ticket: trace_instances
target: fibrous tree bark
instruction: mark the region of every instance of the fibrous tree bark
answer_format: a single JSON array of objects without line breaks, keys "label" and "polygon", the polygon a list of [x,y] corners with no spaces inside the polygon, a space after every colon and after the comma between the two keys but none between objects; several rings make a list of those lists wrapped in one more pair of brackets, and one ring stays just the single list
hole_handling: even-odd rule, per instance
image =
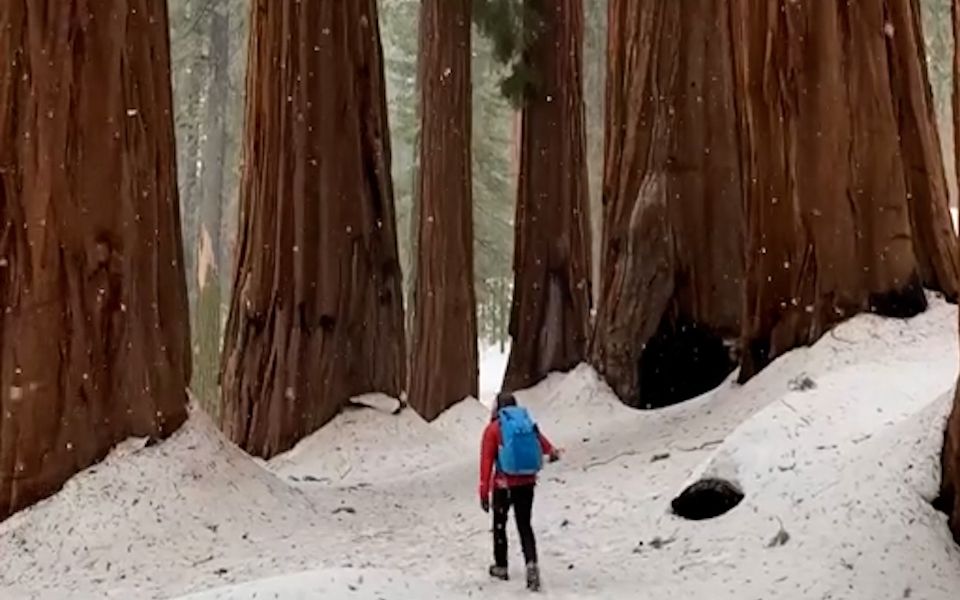
[{"label": "fibrous tree bark", "polygon": [[740,174],[728,0],[696,0],[660,4],[635,0],[610,0],[603,198],[604,211],[600,297],[593,347],[593,362],[622,400],[634,406],[659,406],[689,398],[717,386],[733,369],[736,363],[728,345],[739,336],[743,266],[742,188]]},{"label": "fibrous tree bark", "polygon": [[746,273],[741,380],[747,379],[788,349],[815,341],[827,328],[859,311],[868,310],[887,316],[908,317],[926,308],[924,285],[956,298],[958,265],[930,99],[914,0],[873,0],[849,3],[731,0],[734,39],[745,41],[735,47],[736,78],[742,101],[738,104],[745,188],[746,232]]},{"label": "fibrous tree bark", "polygon": [[72,474],[102,458],[114,444],[130,436],[166,437],[180,425],[186,416],[186,387],[190,372],[189,330],[177,194],[167,9],[164,0],[104,0],[83,5],[55,0],[4,0],[0,5],[0,207],[3,232],[0,236],[0,416],[0,519],[56,491]]},{"label": "fibrous tree bark", "polygon": [[589,210],[585,148],[582,72],[583,0],[527,0],[527,28],[536,28],[535,40],[523,54],[538,83],[525,99],[523,108],[514,259],[515,280],[510,325],[512,344],[503,387],[509,391],[534,385],[552,371],[568,370],[585,359],[591,302]]},{"label": "fibrous tree bark", "polygon": [[375,0],[257,0],[252,4],[238,258],[233,297],[225,335],[222,377],[224,431],[248,452],[268,457],[284,450],[331,419],[351,397],[371,391],[399,396],[405,376],[403,314],[381,49]]},{"label": "fibrous tree bark", "polygon": [[477,317],[474,287],[471,162],[471,0],[421,0],[419,77],[421,130],[419,141],[420,163],[416,201],[417,255],[416,280],[414,287],[414,319],[408,395],[410,404],[424,418],[432,420],[444,410],[468,396],[476,397],[478,393]]},{"label": "fibrous tree bark", "polygon": [[221,283],[222,255],[221,236],[227,140],[226,120],[229,85],[229,13],[226,7],[211,6],[209,20],[209,77],[206,101],[205,138],[202,151],[202,197],[197,231],[196,252],[197,302],[195,316],[196,345],[193,390],[203,408],[215,418],[219,417],[220,401],[217,384],[220,358],[221,332]]},{"label": "fibrous tree bark", "polygon": [[[939,501],[941,506],[950,518],[950,526],[955,539],[960,543],[960,382],[958,382],[954,398],[953,408],[947,424],[942,459],[942,481]],[[955,144],[955,149],[960,149],[960,96],[960,47],[955,47],[953,65],[953,113]],[[960,0],[953,0],[951,6],[953,33],[955,44],[960,44]],[[956,151],[954,159],[960,168],[960,151]]]}]

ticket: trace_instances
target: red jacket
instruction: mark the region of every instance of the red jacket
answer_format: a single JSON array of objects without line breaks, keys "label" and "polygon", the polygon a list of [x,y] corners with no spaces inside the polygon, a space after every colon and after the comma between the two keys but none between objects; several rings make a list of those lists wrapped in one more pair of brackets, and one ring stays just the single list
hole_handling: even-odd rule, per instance
[{"label": "red jacket", "polygon": [[[479,491],[481,499],[489,498],[492,487],[501,488],[507,488],[535,484],[537,480],[537,475],[516,476],[503,474],[495,470],[495,464],[501,441],[500,429],[498,420],[494,419],[485,428],[482,439],[480,462],[480,476]],[[537,432],[542,450],[545,455],[552,455],[556,451],[551,443],[538,429]]]}]

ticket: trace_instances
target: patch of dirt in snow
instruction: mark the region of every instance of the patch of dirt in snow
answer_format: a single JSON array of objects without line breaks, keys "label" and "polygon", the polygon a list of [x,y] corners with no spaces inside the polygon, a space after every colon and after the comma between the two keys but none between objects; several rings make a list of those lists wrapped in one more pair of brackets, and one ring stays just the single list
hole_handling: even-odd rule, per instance
[{"label": "patch of dirt in snow", "polygon": [[[621,405],[591,369],[583,366],[519,394],[551,439],[566,450],[563,462],[546,466],[538,488],[535,515],[546,599],[580,598],[673,600],[698,599],[953,599],[960,586],[960,554],[948,535],[944,518],[929,507],[939,476],[937,462],[946,397],[957,373],[956,309],[933,297],[929,312],[907,322],[861,316],[831,331],[816,346],[787,354],[743,387],[730,381],[696,400],[656,411],[634,411]],[[377,591],[390,600],[439,597],[526,598],[516,537],[511,526],[512,581],[492,583],[485,573],[491,557],[489,517],[480,511],[476,494],[478,442],[487,411],[471,400],[429,425],[410,410],[392,413],[383,407],[348,411],[285,455],[262,467],[222,440],[201,415],[194,415],[184,430],[162,445],[119,453],[71,481],[60,494],[0,525],[0,598],[167,598],[201,590],[219,590],[195,598],[243,598],[254,592],[285,597],[356,597]],[[670,514],[670,500],[702,474],[736,479],[747,496],[737,507],[719,518],[693,523]],[[370,587],[347,583],[362,576]]]}]

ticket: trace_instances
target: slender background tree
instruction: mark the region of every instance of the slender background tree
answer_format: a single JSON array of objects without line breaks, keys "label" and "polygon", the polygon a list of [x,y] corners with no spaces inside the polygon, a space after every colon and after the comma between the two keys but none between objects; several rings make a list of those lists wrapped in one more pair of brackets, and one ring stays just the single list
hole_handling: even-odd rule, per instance
[{"label": "slender background tree", "polygon": [[218,385],[219,361],[223,330],[230,293],[234,244],[236,235],[240,132],[242,117],[249,0],[169,0],[173,50],[174,92],[178,153],[178,168],[191,320],[193,333],[194,376],[191,386],[201,406],[216,419],[220,416],[220,397]]},{"label": "slender background tree", "polygon": [[193,389],[212,416],[219,417],[219,392],[217,378],[221,341],[221,274],[223,259],[222,228],[228,142],[227,122],[230,79],[230,14],[226,5],[210,7],[209,26],[209,65],[208,92],[205,99],[205,131],[201,159],[201,180],[202,192],[197,232],[196,259],[197,307],[194,327],[196,343],[195,361],[197,367]]}]

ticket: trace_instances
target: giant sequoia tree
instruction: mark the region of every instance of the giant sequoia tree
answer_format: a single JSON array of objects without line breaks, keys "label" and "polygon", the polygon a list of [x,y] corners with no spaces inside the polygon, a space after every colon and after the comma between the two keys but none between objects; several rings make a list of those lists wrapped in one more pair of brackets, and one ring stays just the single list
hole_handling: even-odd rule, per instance
[{"label": "giant sequoia tree", "polygon": [[478,364],[476,306],[473,282],[473,242],[471,176],[471,0],[423,0],[421,4],[419,70],[421,128],[419,144],[420,160],[416,205],[417,253],[412,354],[409,393],[410,404],[426,419],[433,419],[450,406],[468,396],[476,397],[478,392]]},{"label": "giant sequoia tree", "polygon": [[898,318],[914,315],[926,307],[923,286],[944,291],[955,299],[958,285],[957,246],[949,215],[945,182],[921,40],[917,0],[877,0],[843,3],[731,0],[734,39],[745,40],[735,48],[737,85],[741,92],[740,115],[747,234],[745,304],[741,379],[749,378],[770,361],[793,347],[814,342],[829,326],[863,309]]},{"label": "giant sequoia tree", "polygon": [[56,491],[70,475],[102,458],[111,446],[129,436],[166,436],[181,424],[186,414],[186,387],[190,370],[187,309],[176,183],[167,12],[164,0],[101,0],[78,11],[73,3],[56,0],[4,0],[0,5],[0,209],[4,234],[0,238],[0,297],[3,309],[0,335],[0,518]]},{"label": "giant sequoia tree", "polygon": [[404,379],[403,316],[379,27],[375,0],[257,0],[252,4],[238,260],[223,359],[223,428],[232,439],[252,453],[267,457],[285,449],[329,420],[353,395],[376,391],[398,396]]},{"label": "giant sequoia tree", "polygon": [[531,386],[552,371],[570,369],[585,358],[591,299],[589,217],[582,89],[582,44],[584,20],[582,0],[527,0],[526,26],[536,40],[525,50],[524,60],[534,75],[532,88],[527,93],[523,105],[514,260],[515,283],[510,325],[512,344],[504,384],[506,390]]},{"label": "giant sequoia tree", "polygon": [[629,404],[651,406],[689,398],[718,384],[735,366],[726,343],[739,337],[743,264],[742,186],[740,177],[728,0],[694,0],[679,2],[644,2],[637,0],[610,0],[603,196],[604,210],[600,302],[594,340],[594,362],[620,398]]},{"label": "giant sequoia tree", "polygon": [[[950,516],[950,526],[956,539],[960,544],[960,381],[955,391],[953,410],[947,424],[942,459],[942,479],[941,494],[939,499],[941,506]],[[960,168],[960,117],[960,47],[955,47],[953,65],[953,113],[955,144],[955,162]],[[955,44],[960,44],[960,0],[953,0],[951,5],[953,32]]]},{"label": "giant sequoia tree", "polygon": [[740,336],[741,379],[747,379],[786,350],[815,341],[831,325],[862,310],[903,318],[925,309],[924,286],[957,296],[958,274],[955,235],[952,230],[915,0],[868,0],[854,3],[711,0],[671,3],[612,0],[610,19],[603,279],[593,358],[622,400],[653,406],[687,398],[718,383],[733,365],[724,343]]}]

